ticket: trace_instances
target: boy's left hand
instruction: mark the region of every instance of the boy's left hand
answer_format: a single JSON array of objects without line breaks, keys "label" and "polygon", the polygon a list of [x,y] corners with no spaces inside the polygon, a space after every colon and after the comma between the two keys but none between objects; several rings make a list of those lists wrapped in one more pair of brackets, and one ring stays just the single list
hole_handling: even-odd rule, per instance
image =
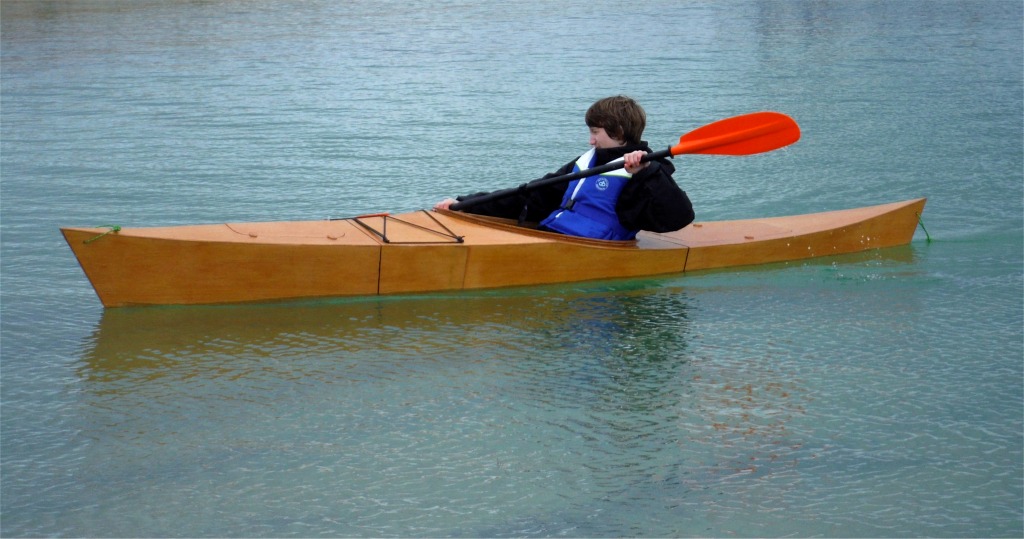
[{"label": "boy's left hand", "polygon": [[648,154],[642,150],[638,150],[624,155],[625,169],[629,174],[636,174],[648,166],[649,162],[641,162],[642,158]]}]

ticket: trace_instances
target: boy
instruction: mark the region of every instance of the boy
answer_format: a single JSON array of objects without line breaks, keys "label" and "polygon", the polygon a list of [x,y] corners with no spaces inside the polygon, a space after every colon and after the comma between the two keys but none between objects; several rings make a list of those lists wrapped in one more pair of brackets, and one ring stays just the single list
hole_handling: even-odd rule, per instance
[{"label": "boy", "polygon": [[[597,100],[587,111],[585,119],[590,131],[590,145],[594,148],[542,179],[596,167],[618,159],[624,160],[624,168],[571,182],[543,187],[518,196],[512,196],[475,205],[465,210],[471,213],[539,222],[539,229],[571,235],[610,240],[632,240],[640,229],[663,233],[678,230],[693,222],[694,214],[690,200],[673,179],[674,166],[669,160],[661,159],[640,163],[641,158],[652,149],[641,138],[646,122],[645,111],[632,99],[624,95]],[[434,206],[439,209],[447,209],[457,200],[447,199]],[[457,197],[462,200],[481,194]]]}]

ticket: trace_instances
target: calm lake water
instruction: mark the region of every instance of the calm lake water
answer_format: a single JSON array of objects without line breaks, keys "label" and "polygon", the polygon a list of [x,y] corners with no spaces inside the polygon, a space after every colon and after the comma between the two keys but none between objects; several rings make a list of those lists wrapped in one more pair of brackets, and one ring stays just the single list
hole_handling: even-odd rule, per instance
[{"label": "calm lake water", "polygon": [[[1,13],[2,361],[0,365],[0,533],[4,536],[1007,536],[1024,536],[1024,179],[1022,2],[1008,1],[489,2],[4,0]],[[794,146],[757,157],[679,157],[677,179],[695,202],[699,221],[841,209],[926,196],[925,227],[908,247],[821,260],[663,278],[468,293],[250,306],[103,309],[58,232],[59,225],[156,225],[325,218],[425,208],[445,196],[517,185],[558,167],[587,148],[583,113],[594,99],[622,92],[636,97],[648,111],[647,139],[657,148],[710,121],[757,110],[783,111],[798,120],[805,136]]]}]

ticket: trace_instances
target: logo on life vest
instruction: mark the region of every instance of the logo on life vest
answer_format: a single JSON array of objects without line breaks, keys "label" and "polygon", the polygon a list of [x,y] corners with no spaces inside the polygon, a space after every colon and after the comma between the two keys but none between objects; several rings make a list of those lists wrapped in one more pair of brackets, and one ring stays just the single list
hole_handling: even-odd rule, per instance
[{"label": "logo on life vest", "polygon": [[599,178],[596,183],[595,186],[598,190],[602,191],[606,190],[609,186],[609,181],[605,178]]}]

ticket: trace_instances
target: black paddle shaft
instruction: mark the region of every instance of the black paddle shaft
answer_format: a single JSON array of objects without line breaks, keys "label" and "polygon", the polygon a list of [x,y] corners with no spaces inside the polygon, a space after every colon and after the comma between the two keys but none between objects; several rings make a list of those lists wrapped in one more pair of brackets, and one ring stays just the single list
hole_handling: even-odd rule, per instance
[{"label": "black paddle shaft", "polygon": [[[544,187],[600,174],[606,172],[623,168],[624,164],[622,161],[616,161],[607,164],[578,172],[549,178],[542,178],[523,184],[518,187],[500,190],[484,194],[453,203],[449,209],[457,211],[467,209],[479,204],[528,192]],[[671,148],[650,153],[642,157],[641,162],[646,162],[664,157],[672,157]]]}]

